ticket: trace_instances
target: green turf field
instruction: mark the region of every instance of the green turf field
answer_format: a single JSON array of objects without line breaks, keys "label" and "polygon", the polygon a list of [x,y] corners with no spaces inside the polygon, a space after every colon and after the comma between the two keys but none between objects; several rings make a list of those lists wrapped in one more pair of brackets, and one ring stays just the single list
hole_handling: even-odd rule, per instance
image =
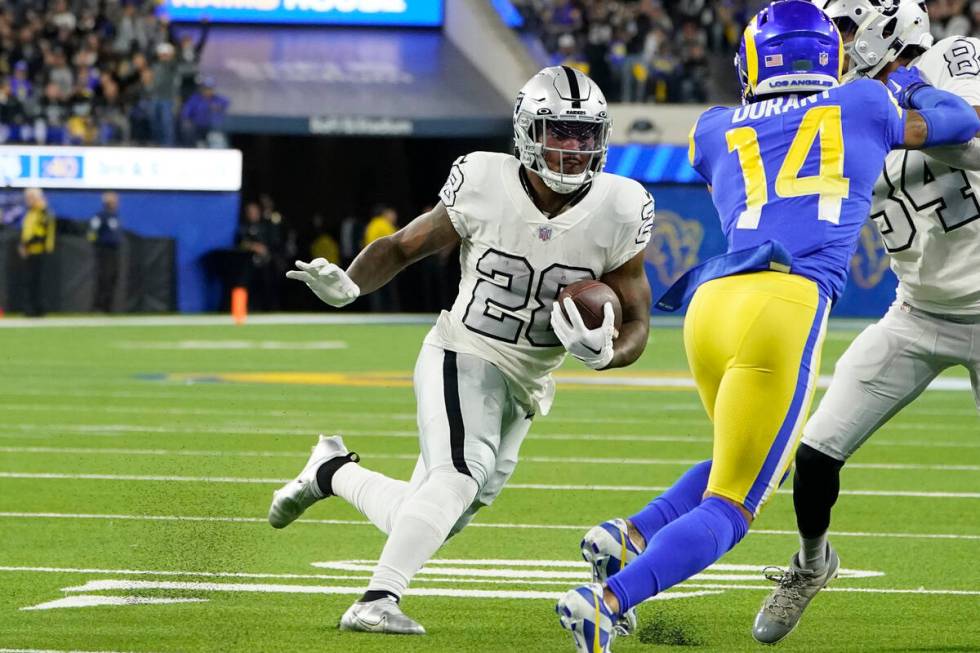
[{"label": "green turf field", "polygon": [[[292,325],[194,326],[0,328],[0,649],[160,652],[197,651],[561,652],[573,650],[553,611],[554,597],[588,577],[577,548],[584,530],[603,519],[630,514],[695,461],[710,455],[710,429],[694,391],[657,387],[657,378],[684,379],[686,367],[678,329],[655,329],[645,357],[610,388],[589,384],[599,376],[569,362],[552,415],[536,420],[511,486],[418,577],[402,606],[430,631],[424,639],[338,633],[339,616],[363,589],[384,539],[338,498],[318,504],[290,528],[277,532],[264,521],[272,490],[299,471],[318,432],[341,432],[369,467],[407,479],[417,453],[410,373],[425,327],[417,325]],[[980,424],[962,372],[942,377],[961,389],[929,391],[870,441],[845,470],[833,539],[847,573],[816,600],[796,632],[778,647],[786,651],[980,651]],[[744,541],[715,568],[640,608],[641,634],[615,642],[614,651],[690,650],[757,651],[749,626],[768,588],[761,567],[786,563],[796,544],[791,497],[781,492]],[[824,353],[825,375],[856,332],[831,331]]]}]

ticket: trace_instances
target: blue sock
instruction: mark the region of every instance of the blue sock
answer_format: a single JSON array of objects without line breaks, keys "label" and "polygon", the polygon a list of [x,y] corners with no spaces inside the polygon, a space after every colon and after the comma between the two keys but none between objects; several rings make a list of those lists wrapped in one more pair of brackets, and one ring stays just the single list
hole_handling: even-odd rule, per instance
[{"label": "blue sock", "polygon": [[695,508],[700,504],[706,488],[711,468],[711,460],[707,460],[693,466],[686,472],[666,491],[652,501],[638,513],[628,519],[642,535],[645,542],[649,543],[655,534],[666,525]]},{"label": "blue sock", "polygon": [[643,553],[621,571],[608,579],[607,584],[619,601],[621,614],[630,608],[700,572],[719,559],[744,537],[748,529],[748,522],[740,510],[730,503],[718,497],[709,497],[694,509],[662,528],[651,540]]}]

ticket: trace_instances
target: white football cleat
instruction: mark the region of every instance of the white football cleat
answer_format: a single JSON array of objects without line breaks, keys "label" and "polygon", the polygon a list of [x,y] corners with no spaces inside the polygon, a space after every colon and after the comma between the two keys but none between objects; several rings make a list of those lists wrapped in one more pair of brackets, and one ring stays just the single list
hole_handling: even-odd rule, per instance
[{"label": "white football cleat", "polygon": [[349,452],[340,436],[326,437],[320,434],[318,443],[313,447],[312,452],[304,468],[296,478],[274,492],[268,515],[268,521],[275,528],[280,529],[289,525],[314,503],[331,495],[321,493],[316,480],[316,472],[323,463],[339,458],[345,458],[353,463],[359,460],[356,453]]},{"label": "white football cleat", "polygon": [[413,620],[402,612],[398,603],[394,598],[386,597],[368,602],[356,602],[345,612],[340,621],[339,630],[350,631],[409,635],[422,635],[426,634],[425,628]]},{"label": "white football cleat", "polygon": [[557,602],[556,609],[561,627],[571,632],[577,653],[609,653],[611,644],[616,635],[614,627],[616,618],[603,600],[603,587],[596,583],[579,587],[569,591]]},{"label": "white football cleat", "polygon": [[[582,557],[592,566],[593,582],[602,584],[611,576],[617,573],[641,554],[629,536],[627,521],[617,517],[594,527],[587,532],[581,543]],[[635,608],[630,608],[616,624],[616,634],[620,636],[628,636],[635,631],[637,624]]]}]

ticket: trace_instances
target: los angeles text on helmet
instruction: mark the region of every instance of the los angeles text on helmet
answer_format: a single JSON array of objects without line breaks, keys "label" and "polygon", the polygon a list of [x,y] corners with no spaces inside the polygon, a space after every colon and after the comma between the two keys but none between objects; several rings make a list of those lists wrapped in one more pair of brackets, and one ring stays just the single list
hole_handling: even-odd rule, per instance
[{"label": "los angeles text on helmet", "polygon": [[829,91],[824,91],[820,93],[815,93],[801,97],[794,94],[776,97],[741,106],[734,112],[731,123],[735,124],[750,119],[758,119],[775,115],[779,115],[788,111],[804,107],[829,97]]}]

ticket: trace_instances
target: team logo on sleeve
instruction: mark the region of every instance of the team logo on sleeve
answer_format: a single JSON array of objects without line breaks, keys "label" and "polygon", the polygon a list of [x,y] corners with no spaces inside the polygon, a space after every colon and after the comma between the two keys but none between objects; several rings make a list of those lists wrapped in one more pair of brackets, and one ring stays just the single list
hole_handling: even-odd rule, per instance
[{"label": "team logo on sleeve", "polygon": [[654,201],[651,195],[646,193],[647,201],[642,210],[641,215],[641,223],[635,240],[636,244],[644,245],[648,244],[653,230],[654,222]]},{"label": "team logo on sleeve", "polygon": [[440,198],[445,206],[452,207],[456,201],[457,194],[463,183],[464,178],[460,163],[464,162],[464,157],[461,157],[452,167],[448,178],[440,192]]}]

